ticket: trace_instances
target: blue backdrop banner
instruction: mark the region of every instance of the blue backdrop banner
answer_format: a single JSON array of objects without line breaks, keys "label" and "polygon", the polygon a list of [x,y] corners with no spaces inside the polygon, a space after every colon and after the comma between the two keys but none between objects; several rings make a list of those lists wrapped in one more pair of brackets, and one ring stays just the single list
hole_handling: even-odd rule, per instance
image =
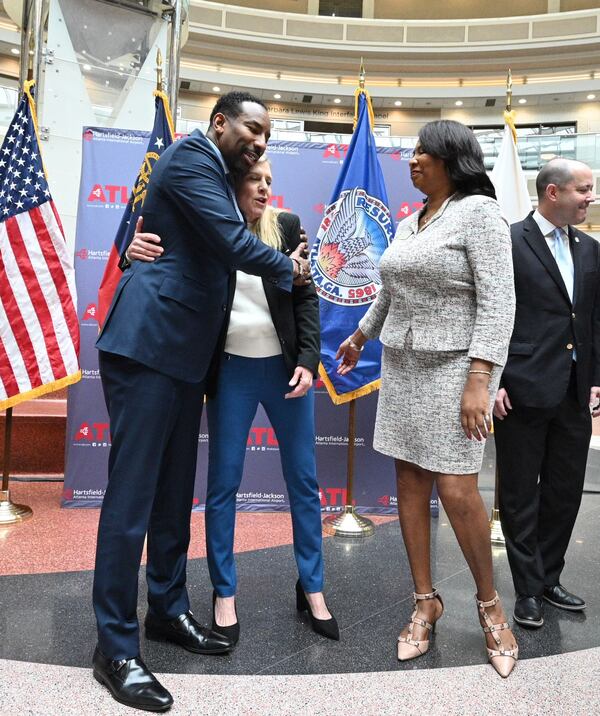
[{"label": "blue backdrop banner", "polygon": [[[116,232],[147,146],[149,132],[88,127],[83,132],[82,168],[77,225],[75,262],[81,333],[81,354],[82,380],[69,389],[66,449],[66,466],[63,505],[69,507],[98,507],[101,503],[107,481],[107,464],[110,445],[109,425],[100,382],[95,344],[98,332],[97,311],[98,289]],[[342,145],[272,141],[268,150],[273,170],[274,206],[290,210],[299,215],[312,243],[322,219],[325,201],[331,197],[348,147]],[[244,478],[237,500],[238,509],[259,511],[288,510],[289,504],[281,472],[277,440],[263,411],[259,409],[248,438]],[[371,449],[377,392],[359,400],[357,406],[354,497],[358,509],[374,513],[390,514],[396,511],[394,462]],[[332,404],[322,382],[318,381],[316,387],[316,446],[318,473],[323,511],[329,511],[345,505],[348,406]],[[378,155],[388,192],[389,208],[397,221],[420,208],[422,196],[411,185],[406,150],[378,149]],[[202,509],[205,500],[208,438],[206,423],[203,417],[198,449],[198,464],[194,503],[196,509]]]}]

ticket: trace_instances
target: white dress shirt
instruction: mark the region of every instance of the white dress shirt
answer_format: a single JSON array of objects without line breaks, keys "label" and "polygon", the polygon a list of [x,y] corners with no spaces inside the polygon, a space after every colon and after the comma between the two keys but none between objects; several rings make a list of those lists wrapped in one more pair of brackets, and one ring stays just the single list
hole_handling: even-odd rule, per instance
[{"label": "white dress shirt", "polygon": [[571,264],[572,266],[572,256],[570,252],[568,233],[568,226],[557,227],[549,221],[536,209],[534,212],[532,217],[537,224],[545,238],[546,242],[552,254],[556,259],[556,254],[555,243],[556,239],[554,235],[555,229],[560,229],[562,234],[562,239],[567,249],[567,253],[570,258]]},{"label": "white dress shirt", "polygon": [[263,285],[260,277],[236,271],[236,287],[230,317],[224,351],[234,355],[252,358],[264,358],[282,354],[281,346],[272,320]]}]

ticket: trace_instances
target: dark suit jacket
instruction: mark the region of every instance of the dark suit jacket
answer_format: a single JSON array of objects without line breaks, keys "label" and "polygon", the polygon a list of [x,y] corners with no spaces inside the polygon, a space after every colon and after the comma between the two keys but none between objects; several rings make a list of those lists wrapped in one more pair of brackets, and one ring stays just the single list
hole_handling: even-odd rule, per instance
[{"label": "dark suit jacket", "polygon": [[136,262],[124,273],[117,288],[102,331],[96,345],[101,350],[129,357],[151,368],[183,381],[198,382],[204,379],[220,335],[227,310],[229,277],[232,270],[240,269],[265,278],[269,285],[290,292],[292,284],[292,262],[280,252],[269,248],[248,231],[236,212],[224,167],[207,139],[197,129],[188,137],[177,141],[165,151],[153,169],[144,204],[144,230],[160,235],[164,253],[152,263]]},{"label": "dark suit jacket", "polygon": [[550,408],[559,404],[566,394],[569,381],[573,352],[567,345],[576,346],[576,360],[578,399],[582,406],[588,404],[590,386],[600,384],[600,244],[591,237],[572,227],[567,228],[574,265],[574,296],[572,305],[555,260],[537,224],[531,214],[523,221],[512,225],[511,232],[515,278],[516,306],[515,323],[501,385],[505,388],[513,405],[542,408]]},{"label": "dark suit jacket", "polygon": [[[290,378],[298,365],[309,369],[316,377],[320,358],[320,328],[318,296],[313,284],[305,286],[294,286],[291,293],[284,293],[263,279],[263,285],[272,320],[281,345],[282,353]],[[230,281],[226,317],[215,355],[208,375],[206,392],[209,397],[213,396],[216,390],[220,363],[226,340],[229,318],[236,288],[236,276],[233,272]],[[283,241],[282,252],[289,255],[300,242],[300,221],[297,215],[282,211],[278,217]]]}]

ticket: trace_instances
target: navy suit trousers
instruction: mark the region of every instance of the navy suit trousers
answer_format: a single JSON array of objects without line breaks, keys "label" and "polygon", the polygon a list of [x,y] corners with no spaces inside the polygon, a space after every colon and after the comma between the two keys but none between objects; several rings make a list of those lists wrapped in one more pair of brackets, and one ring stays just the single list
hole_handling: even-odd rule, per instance
[{"label": "navy suit trousers", "polygon": [[109,459],[108,484],[100,516],[93,593],[93,601],[98,627],[98,644],[102,652],[111,659],[126,659],[139,655],[139,629],[137,617],[138,576],[144,542],[147,534],[147,579],[149,608],[159,619],[172,619],[190,609],[186,586],[186,567],[200,420],[203,404],[204,384],[183,382],[151,369],[133,360],[118,355],[100,351],[99,358],[100,370],[110,423],[112,445]]}]

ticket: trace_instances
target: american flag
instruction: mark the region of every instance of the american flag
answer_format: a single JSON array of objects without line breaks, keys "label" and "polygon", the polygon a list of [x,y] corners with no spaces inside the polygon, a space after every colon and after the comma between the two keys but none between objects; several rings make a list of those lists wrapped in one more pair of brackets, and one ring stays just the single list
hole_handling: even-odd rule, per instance
[{"label": "american flag", "polygon": [[40,153],[36,130],[35,108],[31,91],[32,83],[28,82],[0,151],[0,410],[78,381],[81,377],[78,360],[79,338],[73,265],[68,253],[60,220],[51,197]]},{"label": "american flag", "polygon": [[167,95],[163,91],[155,90],[155,118],[144,158],[115,237],[104,274],[99,288],[97,318],[100,327],[102,327],[112,301],[117,286],[122,274],[119,264],[121,255],[132,241],[135,230],[137,219],[141,216],[148,183],[155,163],[160,157],[165,149],[173,143],[175,132]]}]

